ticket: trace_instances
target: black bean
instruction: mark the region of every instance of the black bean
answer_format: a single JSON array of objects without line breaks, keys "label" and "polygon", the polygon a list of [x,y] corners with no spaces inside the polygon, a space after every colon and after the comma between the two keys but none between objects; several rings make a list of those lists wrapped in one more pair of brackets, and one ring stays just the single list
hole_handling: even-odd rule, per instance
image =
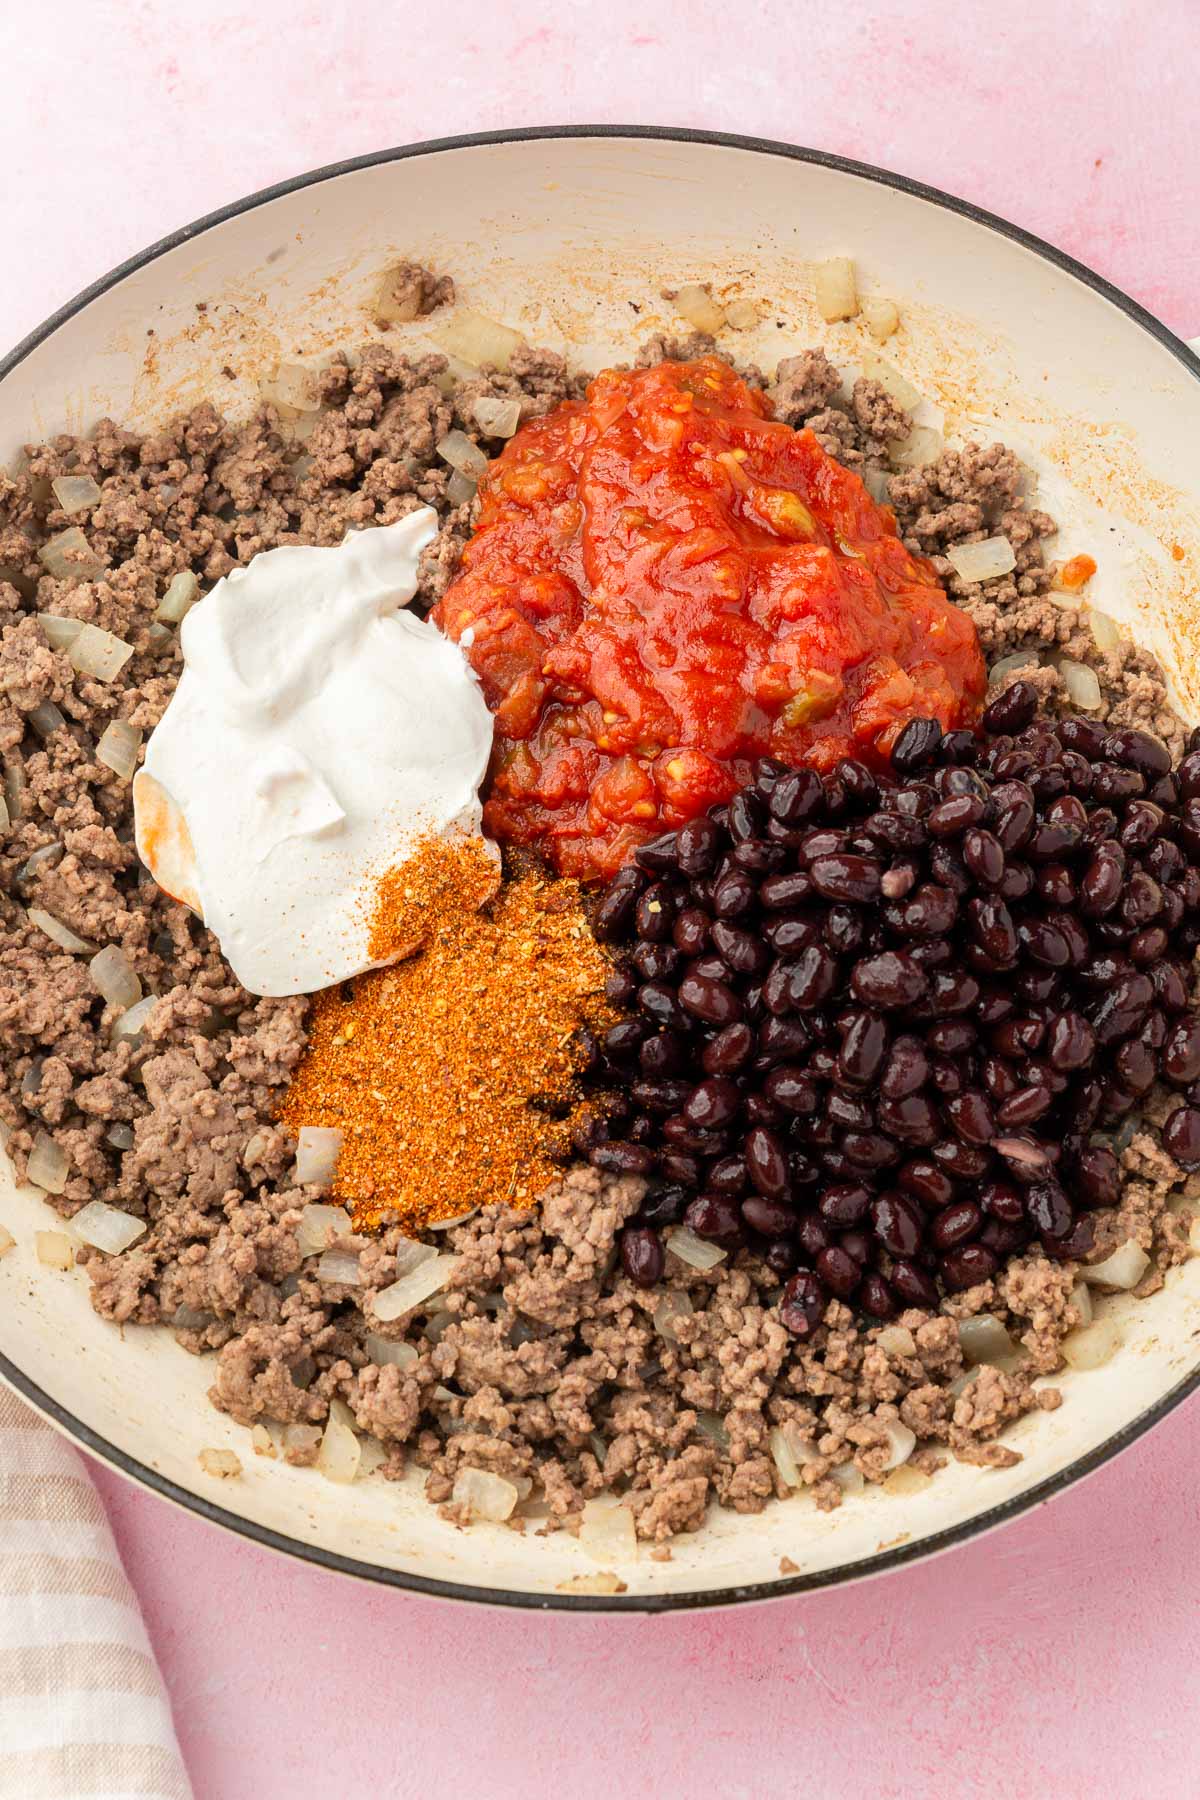
[{"label": "black bean", "polygon": [[1190,1172],[1200,1167],[1200,1109],[1186,1104],[1172,1113],[1167,1120],[1162,1133],[1163,1146],[1171,1157],[1183,1168]]},{"label": "black bean", "polygon": [[[865,813],[874,810],[878,803],[879,789],[876,777],[866,765],[850,758],[839,765],[839,773],[848,802],[853,809]],[[1200,783],[1196,790],[1200,793]]]},{"label": "black bean", "polygon": [[778,1238],[792,1235],[796,1230],[798,1221],[792,1210],[780,1202],[760,1195],[752,1195],[741,1203],[741,1216],[746,1224],[767,1237]]},{"label": "black bean", "polygon": [[815,889],[826,898],[861,905],[868,904],[879,898],[883,866],[877,859],[842,852],[815,858],[809,865],[809,873]]},{"label": "black bean", "polygon": [[[645,983],[638,991],[637,1003],[642,1012],[656,1025],[667,1027],[685,1026],[688,1022],[686,1014],[681,1007],[674,989],[662,982]],[[619,1025],[613,1027],[606,1039],[606,1049],[613,1032],[622,1030]],[[631,1026],[643,1022],[631,1020],[626,1022]]]},{"label": "black bean", "polygon": [[1056,730],[1062,744],[1086,758],[1089,762],[1093,762],[1101,755],[1106,737],[1106,728],[1097,722],[1074,716],[1058,720]]},{"label": "black bean", "polygon": [[1119,1200],[1121,1183],[1119,1162],[1113,1151],[1102,1144],[1082,1148],[1074,1162],[1071,1181],[1073,1195],[1083,1205],[1096,1208],[1116,1206]]},{"label": "black bean", "polygon": [[644,1111],[666,1115],[678,1111],[684,1106],[693,1091],[689,1083],[679,1080],[650,1078],[632,1082],[630,1089],[630,1097],[636,1105]]},{"label": "black bean", "polygon": [[922,883],[895,912],[897,928],[903,936],[940,936],[951,929],[958,912],[958,897],[953,890],[938,883]]},{"label": "black bean", "polygon": [[815,1082],[808,1073],[796,1065],[784,1063],[770,1070],[765,1079],[764,1090],[774,1105],[785,1113],[796,1116],[807,1116],[816,1112],[819,1102],[819,1093]]},{"label": "black bean", "polygon": [[1056,970],[1067,967],[1072,961],[1069,942],[1058,923],[1045,919],[1021,920],[1017,930],[1018,942],[1025,956],[1040,966]]},{"label": "black bean", "polygon": [[616,1175],[648,1175],[655,1168],[657,1159],[654,1151],[644,1145],[618,1140],[598,1144],[590,1151],[590,1160],[595,1167]]},{"label": "black bean", "polygon": [[856,997],[863,1005],[884,1010],[906,1007],[924,997],[928,990],[928,979],[921,967],[906,952],[886,951],[880,955],[860,961],[854,966],[851,976],[851,987]]},{"label": "black bean", "polygon": [[731,866],[715,882],[712,895],[712,910],[718,918],[725,919],[737,917],[751,909],[757,896],[753,878],[745,871]]},{"label": "black bean", "polygon": [[1054,1095],[1044,1086],[1028,1086],[1019,1089],[1003,1101],[996,1111],[996,1120],[1001,1129],[1023,1129],[1045,1115],[1053,1105]]},{"label": "black bean", "polygon": [[1140,972],[1132,972],[1117,978],[1095,1006],[1091,1018],[1098,1045],[1108,1046],[1133,1033],[1137,1029],[1149,1008],[1153,997],[1153,987],[1148,977]]},{"label": "black bean", "polygon": [[1070,1202],[1061,1185],[1056,1180],[1043,1180],[1031,1185],[1026,1194],[1026,1209],[1033,1226],[1044,1236],[1061,1239],[1070,1229],[1074,1218]]},{"label": "black bean", "polygon": [[782,824],[793,827],[820,816],[825,810],[826,795],[819,776],[812,769],[793,770],[775,781],[768,803],[771,816]]},{"label": "black bean", "polygon": [[936,753],[942,737],[942,729],[936,719],[911,719],[898,735],[892,750],[892,761],[894,769],[905,774],[910,773],[930,762]]},{"label": "black bean", "polygon": [[989,1167],[990,1158],[984,1149],[961,1140],[946,1139],[940,1141],[932,1147],[930,1154],[936,1164],[956,1180],[973,1181],[982,1176]]},{"label": "black bean", "polygon": [[708,1024],[723,1028],[739,1019],[743,1011],[742,1003],[732,988],[726,983],[708,976],[689,973],[681,981],[678,992],[679,1002],[686,1012]]},{"label": "black bean", "polygon": [[935,1215],[930,1227],[930,1237],[937,1250],[948,1250],[975,1237],[983,1225],[983,1215],[980,1206],[974,1201],[965,1199],[950,1204]]},{"label": "black bean", "polygon": [[900,1257],[893,1263],[890,1279],[891,1286],[902,1301],[911,1306],[936,1308],[940,1298],[936,1283],[930,1275],[911,1259]]},{"label": "black bean", "polygon": [[1123,727],[1110,733],[1103,742],[1102,753],[1105,758],[1136,770],[1142,775],[1155,776],[1167,774],[1171,768],[1171,755],[1165,744],[1157,737],[1146,731],[1130,727]]},{"label": "black bean", "polygon": [[681,954],[672,944],[663,942],[642,941],[633,950],[631,960],[636,971],[643,981],[667,981],[678,972],[682,962]]},{"label": "black bean", "polygon": [[980,987],[975,977],[966,971],[940,970],[934,972],[929,985],[929,1005],[933,1012],[940,1015],[959,1014],[973,1009],[979,999]]},{"label": "black bean", "polygon": [[795,907],[813,894],[812,882],[806,872],[790,872],[768,875],[763,881],[759,889],[759,897],[763,906],[770,910],[781,910]]},{"label": "black bean", "polygon": [[812,1271],[801,1269],[792,1276],[785,1287],[779,1309],[781,1322],[790,1333],[802,1339],[810,1338],[822,1321],[825,1308],[825,1296],[819,1279]]},{"label": "black bean", "polygon": [[839,972],[838,960],[821,944],[807,947],[792,964],[787,982],[787,994],[791,1005],[801,1011],[821,1006],[836,990]]},{"label": "black bean", "polygon": [[762,932],[767,944],[779,954],[794,955],[822,937],[821,924],[817,919],[797,913],[780,912],[768,917],[763,923]]},{"label": "black bean", "polygon": [[816,1272],[827,1289],[838,1298],[847,1299],[854,1293],[862,1278],[862,1269],[856,1260],[840,1245],[831,1245],[818,1255],[815,1265]]},{"label": "black bean", "polygon": [[672,901],[670,888],[664,882],[655,882],[643,892],[637,900],[635,912],[635,927],[640,938],[653,942],[665,942],[672,934],[675,912]]},{"label": "black bean", "polygon": [[636,906],[645,884],[645,878],[639,869],[631,866],[620,871],[610,884],[593,917],[593,929],[597,937],[605,941],[618,940],[626,935],[633,923]]},{"label": "black bean", "polygon": [[635,853],[635,860],[642,869],[658,874],[665,873],[674,873],[677,868],[679,851],[676,832],[668,832],[640,846]]},{"label": "black bean", "polygon": [[886,1099],[881,1101],[878,1110],[878,1122],[881,1129],[904,1143],[922,1146],[932,1145],[939,1137],[939,1114],[931,1099],[923,1093],[916,1093],[894,1100]]},{"label": "black bean", "polygon": [[[723,1076],[711,1076],[694,1087],[682,1108],[683,1115],[689,1124],[701,1130],[719,1129],[729,1124],[737,1116],[742,1100],[741,1092],[734,1082]],[[674,1087],[674,1083],[662,1085]]]},{"label": "black bean", "polygon": [[1161,1061],[1163,1073],[1175,1086],[1188,1086],[1200,1078],[1200,1018],[1190,1016],[1175,1023],[1171,1028],[1164,1044]]},{"label": "black bean", "polygon": [[1165,961],[1159,963],[1150,973],[1156,997],[1165,1010],[1170,1013],[1179,1013],[1185,1011],[1188,1005],[1188,984],[1178,965],[1173,962]]},{"label": "black bean", "polygon": [[830,1231],[817,1212],[806,1212],[800,1218],[797,1229],[797,1234],[800,1250],[805,1257],[813,1262],[832,1240]]},{"label": "black bean", "polygon": [[651,1288],[661,1279],[665,1264],[663,1248],[656,1232],[644,1225],[625,1226],[620,1238],[620,1251],[623,1271],[638,1287]]},{"label": "black bean", "polygon": [[764,1127],[756,1126],[746,1136],[743,1147],[749,1178],[759,1193],[770,1200],[785,1197],[789,1187],[787,1158],[783,1142],[776,1133]]},{"label": "black bean", "polygon": [[999,896],[987,896],[969,902],[967,911],[973,937],[997,971],[1009,968],[1016,962],[1019,949],[1017,932],[1007,905]]},{"label": "black bean", "polygon": [[981,728],[990,735],[1010,734],[1017,735],[1031,723],[1037,709],[1038,697],[1036,688],[1032,682],[1020,680],[1013,683],[986,708],[980,720]]},{"label": "black bean", "polygon": [[919,1207],[907,1196],[897,1192],[882,1195],[871,1204],[870,1216],[873,1233],[890,1253],[897,1256],[912,1256],[920,1246],[925,1225]]},{"label": "black bean", "polygon": [[705,1192],[689,1203],[684,1214],[684,1222],[688,1228],[704,1239],[729,1247],[736,1245],[741,1239],[742,1231],[740,1208],[735,1200],[726,1195]]},{"label": "black bean", "polygon": [[828,1225],[839,1228],[856,1226],[864,1219],[872,1200],[871,1190],[865,1184],[839,1183],[826,1188],[819,1201],[820,1214]]},{"label": "black bean", "polygon": [[1009,1224],[1014,1224],[1023,1219],[1025,1210],[1024,1199],[1019,1189],[1010,1182],[999,1179],[991,1179],[981,1183],[978,1192],[978,1203],[988,1216]]},{"label": "black bean", "polygon": [[999,1266],[996,1254],[984,1243],[967,1243],[947,1252],[939,1261],[939,1272],[947,1286],[953,1290],[960,1291],[989,1280]]},{"label": "black bean", "polygon": [[948,1203],[953,1197],[954,1189],[950,1176],[928,1157],[918,1157],[904,1163],[897,1171],[896,1178],[898,1186],[916,1198],[925,1206],[940,1207]]},{"label": "black bean", "polygon": [[965,1019],[945,1019],[931,1027],[926,1033],[926,1044],[941,1056],[954,1056],[961,1055],[974,1048],[977,1038],[975,1026]]},{"label": "black bean", "polygon": [[946,1113],[957,1135],[968,1145],[981,1146],[990,1143],[995,1131],[995,1119],[986,1095],[981,1090],[970,1090],[947,1102]]},{"label": "black bean", "polygon": [[1153,1084],[1157,1074],[1157,1058],[1150,1046],[1140,1037],[1128,1039],[1119,1046],[1113,1064],[1115,1078],[1129,1091],[1137,1096],[1145,1095]]},{"label": "black bean", "polygon": [[882,1066],[888,1047],[888,1032],[883,1020],[870,1012],[854,1012],[842,1016],[845,1030],[838,1056],[838,1070],[843,1080],[855,1086],[867,1087],[874,1083]]},{"label": "black bean", "polygon": [[701,817],[687,822],[676,834],[676,850],[678,867],[683,874],[693,877],[706,875],[714,868],[720,851],[721,835],[717,826],[709,819]]}]

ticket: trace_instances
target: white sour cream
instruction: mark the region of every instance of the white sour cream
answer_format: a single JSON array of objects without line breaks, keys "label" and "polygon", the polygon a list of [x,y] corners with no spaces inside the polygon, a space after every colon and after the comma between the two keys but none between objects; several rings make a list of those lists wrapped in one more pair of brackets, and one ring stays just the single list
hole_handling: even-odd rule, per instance
[{"label": "white sour cream", "polygon": [[437,533],[436,513],[424,507],[393,525],[354,532],[337,548],[284,547],[265,552],[224,579],[186,616],[181,632],[185,669],[133,784],[137,848],[159,884],[201,914],[241,983],[255,994],[279,996],[316,991],[375,966],[368,947],[372,895],[377,881],[429,833],[480,832],[479,792],[492,742],[492,718],[462,651],[431,624],[403,610],[416,591],[418,557]]}]

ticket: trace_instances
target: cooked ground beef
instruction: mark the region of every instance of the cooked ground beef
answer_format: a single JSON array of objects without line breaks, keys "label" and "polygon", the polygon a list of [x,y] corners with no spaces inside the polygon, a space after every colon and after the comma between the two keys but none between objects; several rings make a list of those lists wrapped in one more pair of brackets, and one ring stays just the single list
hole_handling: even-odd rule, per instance
[{"label": "cooked ground beef", "polygon": [[[324,1283],[296,1243],[300,1210],[319,1194],[293,1185],[293,1146],[273,1117],[305,1044],[306,1001],[255,999],[234,981],[211,935],[146,876],[133,849],[129,785],[95,758],[98,736],[117,717],[148,732],[161,716],[181,668],[175,636],[155,627],[154,611],[172,575],[192,569],[204,585],[277,543],[337,544],[349,528],[391,522],[424,502],[439,508],[442,530],[424,560],[419,604],[443,593],[471,527],[472,506],[450,507],[435,444],[454,425],[486,444],[472,410],[480,395],[518,398],[525,419],[580,391],[582,380],[549,351],[519,351],[507,372],[454,381],[442,356],[405,357],[390,341],[332,361],[321,380],[323,409],[307,441],[269,406],[237,425],[203,404],[169,429],[144,437],[103,419],[91,434],[30,446],[19,473],[0,477],[0,746],[10,824],[0,837],[0,1113],[19,1174],[41,1130],[69,1155],[67,1186],[49,1201],[66,1217],[98,1197],[148,1220],[148,1233],[122,1257],[81,1250],[97,1310],[112,1321],[170,1325],[189,1351],[214,1354],[212,1402],[241,1423],[320,1424],[339,1396],[383,1447],[385,1476],[422,1466],[430,1500],[447,1504],[460,1466],[534,1481],[528,1515],[573,1528],[586,1499],[616,1486],[647,1540],[699,1528],[710,1500],[751,1512],[785,1490],[768,1441],[784,1425],[807,1450],[800,1477],[824,1508],[840,1503],[851,1467],[871,1482],[886,1478],[897,1422],[918,1436],[913,1467],[928,1474],[949,1454],[989,1466],[1014,1460],[996,1436],[1021,1413],[1058,1404],[1056,1389],[1037,1384],[1061,1366],[1060,1340],[1076,1324],[1074,1268],[1029,1255],[931,1315],[914,1309],[884,1328],[862,1324],[836,1301],[811,1345],[790,1340],[774,1310],[779,1278],[747,1254],[702,1274],[669,1255],[663,1285],[647,1293],[618,1273],[614,1238],[641,1198],[639,1183],[575,1168],[530,1212],[490,1204],[447,1236],[460,1261],[449,1287],[425,1308],[367,1334],[371,1296],[394,1279],[395,1228],[364,1247],[360,1290]],[[989,660],[1022,645],[1096,666],[1112,721],[1145,724],[1177,748],[1181,735],[1156,664],[1137,648],[1098,654],[1077,605],[1053,598],[1041,548],[1054,523],[1022,502],[1015,459],[1001,446],[971,447],[891,477],[890,497],[906,542],[932,557],[977,623]],[[821,349],[784,360],[768,392],[780,418],[812,429],[848,465],[876,471],[910,422],[877,382],[858,380],[849,397]],[[1152,1256],[1143,1292],[1187,1252],[1187,1203],[1195,1190],[1157,1142],[1164,1104],[1155,1098],[1122,1150],[1127,1179],[1119,1211],[1102,1217],[1098,1254],[1133,1235]],[[110,1042],[113,1020],[80,957],[59,950],[27,916],[33,905],[92,943],[121,945],[156,1004],[137,1042]],[[33,615],[42,611],[95,622],[133,643],[133,658],[113,685],[78,676]],[[1020,1367],[965,1374],[957,1321],[993,1312],[1025,1351]],[[965,588],[943,557],[947,547],[1002,530],[1019,564],[1012,577]],[[66,528],[80,528],[92,559],[67,580],[47,574],[37,552]],[[63,473],[92,475],[100,499],[68,518],[50,488]],[[419,311],[441,304],[453,291],[415,267],[407,279]],[[645,344],[638,364],[712,350],[711,339]],[[381,1338],[416,1350],[404,1366],[379,1358]],[[1049,662],[1033,676],[1053,704],[1062,680]],[[290,1460],[313,1462],[312,1443],[292,1443]],[[66,724],[44,732],[51,702]]]}]

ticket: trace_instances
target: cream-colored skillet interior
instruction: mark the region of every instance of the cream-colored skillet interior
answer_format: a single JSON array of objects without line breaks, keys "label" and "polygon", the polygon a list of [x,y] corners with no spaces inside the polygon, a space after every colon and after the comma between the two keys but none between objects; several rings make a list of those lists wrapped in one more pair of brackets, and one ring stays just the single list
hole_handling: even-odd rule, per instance
[{"label": "cream-colored skillet interior", "polygon": [[[365,308],[385,264],[409,253],[455,276],[464,301],[591,366],[631,358],[642,335],[669,322],[660,289],[694,279],[771,304],[761,326],[730,345],[770,369],[780,356],[820,340],[849,369],[869,342],[855,325],[824,327],[811,302],[811,261],[836,252],[855,256],[863,284],[900,303],[905,328],[885,349],[943,416],[948,436],[1008,436],[1065,470],[1095,519],[1061,549],[1104,555],[1107,521],[1119,521],[1128,559],[1123,618],[1169,667],[1184,714],[1200,717],[1199,609],[1200,381],[1168,345],[1077,276],[980,221],[846,169],[719,142],[585,135],[447,147],[340,173],[244,209],[145,262],[67,317],[0,380],[0,458],[54,430],[85,430],[103,413],[141,429],[204,397],[234,414],[252,404],[256,382],[278,359],[314,361],[372,335]],[[206,1404],[212,1363],[186,1355],[165,1331],[107,1325],[90,1310],[85,1276],[40,1267],[33,1236],[57,1221],[34,1190],[19,1191],[0,1173],[0,1218],[18,1244],[0,1263],[0,1354],[21,1382],[116,1460],[280,1543],[360,1565],[357,1572],[454,1586],[483,1597],[560,1599],[564,1585],[597,1572],[571,1538],[446,1525],[421,1497],[419,1471],[401,1486],[373,1478],[346,1488],[253,1454],[248,1434]],[[1062,1409],[1028,1417],[1005,1435],[1024,1460],[997,1473],[952,1464],[919,1494],[865,1493],[825,1516],[799,1498],[748,1518],[715,1510],[702,1533],[677,1540],[667,1563],[641,1556],[616,1570],[633,1604],[655,1597],[735,1598],[749,1588],[845,1578],[980,1524],[1089,1462],[1200,1370],[1200,1258],[1170,1273],[1165,1290],[1145,1303],[1117,1301],[1126,1341],[1105,1369],[1062,1377]],[[197,1453],[208,1446],[236,1449],[245,1473],[224,1483],[201,1472]]]}]

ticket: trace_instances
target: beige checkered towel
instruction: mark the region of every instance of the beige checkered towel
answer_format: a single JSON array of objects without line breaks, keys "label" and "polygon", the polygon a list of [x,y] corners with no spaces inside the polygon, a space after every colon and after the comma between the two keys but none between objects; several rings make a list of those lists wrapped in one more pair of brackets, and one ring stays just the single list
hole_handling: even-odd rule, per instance
[{"label": "beige checkered towel", "polygon": [[100,1499],[76,1451],[10,1391],[0,1384],[0,1795],[5,1800],[146,1800],[191,1800],[192,1790],[183,1766],[162,1681],[148,1642],[137,1599],[122,1568]]}]

